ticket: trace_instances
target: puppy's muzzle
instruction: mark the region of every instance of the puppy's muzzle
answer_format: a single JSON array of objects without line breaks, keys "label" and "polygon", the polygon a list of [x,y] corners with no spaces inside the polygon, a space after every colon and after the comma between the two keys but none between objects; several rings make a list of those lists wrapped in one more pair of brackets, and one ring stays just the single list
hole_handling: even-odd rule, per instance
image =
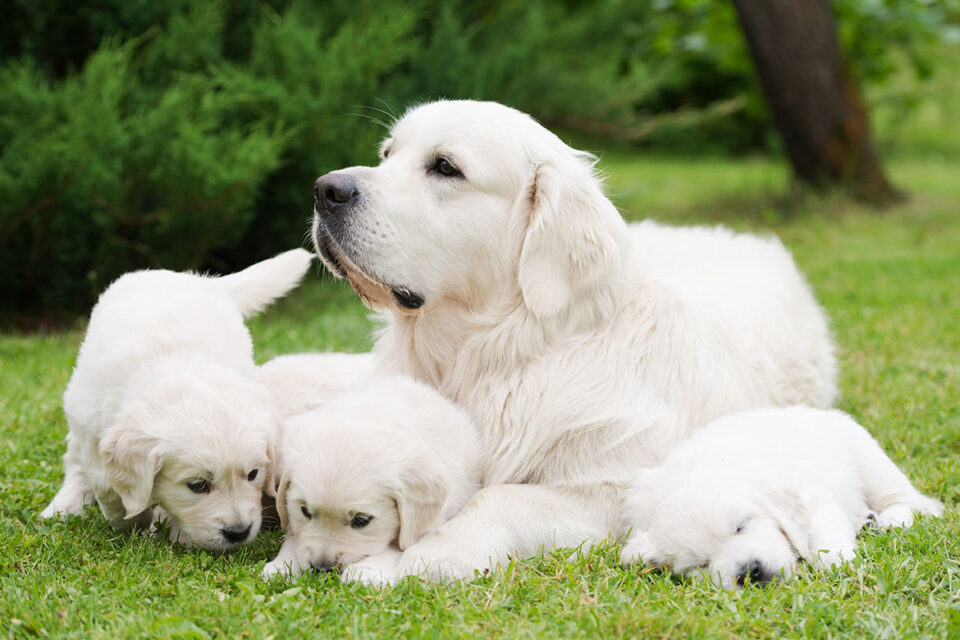
[{"label": "puppy's muzzle", "polygon": [[240,544],[248,540],[252,525],[248,523],[249,524],[237,524],[222,528],[221,533],[226,541],[232,544]]},{"label": "puppy's muzzle", "polygon": [[339,571],[339,564],[332,562],[311,562],[310,566],[314,571],[326,573],[330,572]]},{"label": "puppy's muzzle", "polygon": [[774,577],[773,573],[765,569],[760,560],[752,560],[738,569],[736,576],[736,584],[743,587],[749,578],[750,583],[755,585],[764,584],[770,582]]}]

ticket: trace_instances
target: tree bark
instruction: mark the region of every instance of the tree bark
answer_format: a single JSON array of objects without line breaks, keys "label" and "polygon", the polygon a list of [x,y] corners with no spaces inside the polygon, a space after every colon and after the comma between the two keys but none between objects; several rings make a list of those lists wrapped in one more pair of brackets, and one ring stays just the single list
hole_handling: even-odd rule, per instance
[{"label": "tree bark", "polygon": [[887,180],[871,138],[868,114],[857,85],[842,57],[830,0],[733,0],[764,93],[776,126],[782,137],[795,177],[817,188],[837,186],[847,187],[857,198],[881,204],[901,199],[904,195]]}]

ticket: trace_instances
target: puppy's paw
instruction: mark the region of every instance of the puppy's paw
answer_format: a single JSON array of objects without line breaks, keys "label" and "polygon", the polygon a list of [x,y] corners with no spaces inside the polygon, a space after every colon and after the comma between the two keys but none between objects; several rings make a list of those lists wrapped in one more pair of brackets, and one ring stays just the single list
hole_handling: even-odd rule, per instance
[{"label": "puppy's paw", "polygon": [[50,519],[54,518],[63,519],[69,515],[77,516],[82,514],[83,510],[83,503],[80,501],[66,501],[58,500],[59,495],[41,512],[40,517],[46,519]]},{"label": "puppy's paw", "polygon": [[49,505],[41,512],[40,517],[46,519],[57,518],[62,519],[68,516],[77,516],[82,515],[85,507],[96,502],[92,492],[86,491],[80,491],[76,492],[72,491],[66,493],[61,490],[53,499]]},{"label": "puppy's paw", "polygon": [[841,566],[843,563],[852,561],[856,556],[856,551],[854,546],[846,546],[842,548],[832,549],[824,549],[816,552],[807,560],[814,566],[820,569],[828,569]]},{"label": "puppy's paw", "polygon": [[444,553],[439,550],[412,555],[409,558],[405,552],[403,560],[399,563],[396,574],[400,577],[411,575],[421,576],[431,581],[438,582],[450,580],[469,581],[481,576],[487,575],[496,563],[491,562],[489,558],[485,560],[469,557],[465,554],[455,553]]},{"label": "puppy's paw", "polygon": [[882,528],[895,527],[908,527],[912,525],[917,514],[939,517],[943,511],[943,505],[937,501],[924,496],[917,501],[897,504],[887,508],[877,515],[877,525]]},{"label": "puppy's paw", "polygon": [[394,583],[398,580],[397,567],[402,555],[399,550],[389,549],[381,553],[373,555],[345,567],[341,572],[341,579],[345,582],[357,582],[376,587],[383,587]]},{"label": "puppy's paw", "polygon": [[651,551],[648,536],[644,531],[634,531],[629,538],[621,551],[621,560],[622,566],[627,567],[637,564],[642,564],[645,557],[651,557]]},{"label": "puppy's paw", "polygon": [[269,581],[279,575],[287,578],[291,578],[299,572],[294,570],[290,562],[278,558],[266,563],[260,575],[261,579],[265,581]]}]

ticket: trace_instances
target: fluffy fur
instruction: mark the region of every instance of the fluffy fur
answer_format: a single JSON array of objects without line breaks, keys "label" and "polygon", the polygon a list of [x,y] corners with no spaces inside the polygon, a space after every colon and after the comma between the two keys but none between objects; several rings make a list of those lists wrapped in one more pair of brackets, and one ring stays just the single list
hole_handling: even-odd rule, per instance
[{"label": "fluffy fur", "polygon": [[590,155],[572,149],[525,114],[492,102],[441,101],[414,108],[395,124],[383,145],[379,167],[350,167],[318,179],[313,238],[330,272],[348,279],[366,304],[382,311],[384,327],[374,348],[381,369],[411,375],[467,408],[488,452],[483,469],[484,490],[447,526],[406,551],[398,572],[431,567],[431,575],[469,576],[508,556],[533,554],[545,545],[577,543],[617,529],[618,490],[640,467],[656,464],[674,445],[714,418],[760,406],[802,404],[829,406],[836,396],[834,353],[825,318],[788,253],[776,238],[734,233],[722,228],[670,228],[651,222],[627,225],[604,194]]},{"label": "fluffy fur", "polygon": [[151,525],[155,504],[170,518],[174,538],[210,550],[229,548],[255,539],[261,524],[261,490],[272,492],[273,450],[279,420],[267,388],[257,380],[251,338],[243,320],[295,286],[309,266],[313,256],[305,250],[293,250],[237,273],[218,278],[166,271],[141,271],[122,276],[102,294],[91,315],[87,332],[62,403],[69,426],[64,484],[42,515],[78,514],[95,499],[109,523],[123,530]]},{"label": "fluffy fur", "polygon": [[291,417],[321,406],[338,394],[375,374],[375,362],[372,354],[332,353],[304,353],[278,356],[257,367],[257,378],[269,388],[276,407],[283,418]]},{"label": "fluffy fur", "polygon": [[642,562],[669,568],[679,574],[711,577],[727,588],[789,576],[801,557],[817,566],[828,566],[854,558],[858,531],[871,519],[881,527],[911,525],[915,512],[939,516],[943,505],[919,493],[864,428],[844,413],[801,407],[752,411],[718,420],[697,432],[692,438],[678,447],[660,466],[642,471],[625,494],[625,516],[633,531],[621,554],[625,565]]},{"label": "fluffy fur", "polygon": [[297,573],[309,568],[324,570],[347,565],[355,578],[371,572],[371,580],[380,580],[380,567],[392,566],[400,552],[456,513],[479,486],[479,440],[466,414],[428,387],[403,376],[386,376],[369,379],[360,386],[327,400],[322,408],[286,420],[283,431],[282,470],[276,505],[287,534],[278,556],[263,568],[264,578],[279,572]]}]

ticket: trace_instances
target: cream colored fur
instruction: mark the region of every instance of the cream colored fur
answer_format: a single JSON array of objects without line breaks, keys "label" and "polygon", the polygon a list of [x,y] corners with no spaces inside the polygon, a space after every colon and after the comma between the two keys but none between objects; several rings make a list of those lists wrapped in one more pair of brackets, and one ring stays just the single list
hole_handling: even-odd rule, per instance
[{"label": "cream colored fur", "polygon": [[[156,505],[170,518],[173,538],[207,549],[225,549],[255,539],[261,523],[261,492],[272,492],[273,450],[279,418],[267,388],[256,379],[251,337],[242,320],[294,287],[308,268],[313,255],[298,248],[235,274],[218,278],[166,271],[141,271],[122,276],[103,293],[94,309],[63,402],[69,429],[63,486],[41,516],[81,513],[84,505],[95,500],[110,523],[123,530],[151,526]],[[205,479],[207,490],[196,493],[187,485]]]},{"label": "cream colored fur", "polygon": [[[512,555],[529,556],[544,547],[600,538],[618,529],[618,492],[640,467],[655,465],[674,447],[712,419],[758,406],[799,404],[829,407],[836,396],[836,364],[826,319],[791,257],[778,240],[716,228],[671,228],[650,221],[627,225],[605,195],[590,155],[570,148],[527,115],[494,103],[443,100],[413,108],[392,127],[378,167],[352,167],[334,173],[354,183],[358,197],[331,217],[321,205],[313,224],[316,244],[331,272],[346,276],[366,303],[382,312],[383,327],[373,350],[381,370],[411,375],[465,407],[480,432],[484,448],[483,488],[459,516],[405,551],[396,575],[425,571],[430,575],[468,577]],[[424,302],[418,309],[405,308],[396,292],[413,292]],[[445,177],[436,169],[442,158],[460,173]]]}]

